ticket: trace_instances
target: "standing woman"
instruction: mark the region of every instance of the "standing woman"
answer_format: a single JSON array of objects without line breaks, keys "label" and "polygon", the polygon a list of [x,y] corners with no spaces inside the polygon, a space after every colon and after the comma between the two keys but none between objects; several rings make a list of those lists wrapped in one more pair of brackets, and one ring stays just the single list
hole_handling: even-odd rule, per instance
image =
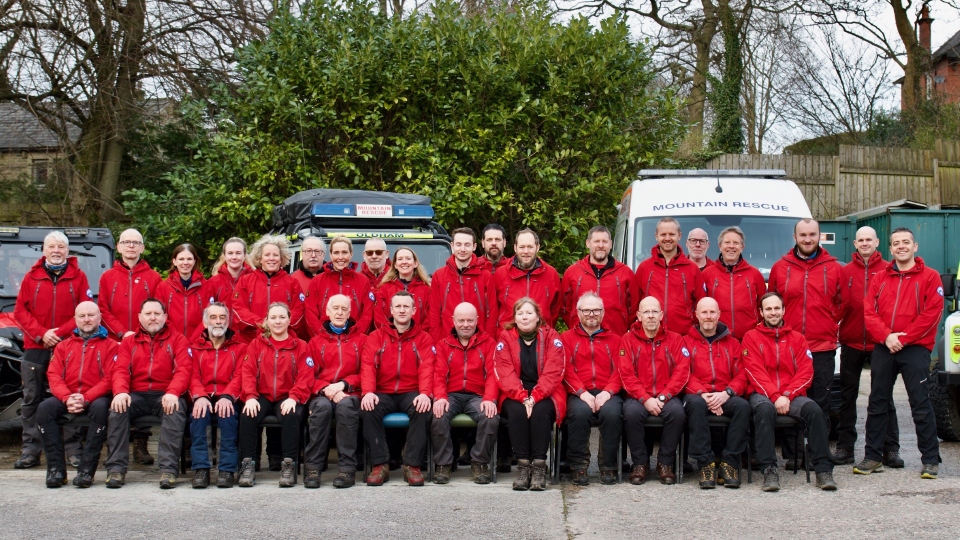
[{"label": "standing woman", "polygon": [[385,274],[375,295],[374,323],[377,327],[390,324],[390,309],[392,297],[399,291],[407,291],[414,297],[415,309],[413,318],[414,324],[429,334],[429,302],[431,294],[430,279],[420,264],[417,255],[410,247],[401,247],[395,251],[390,268]]},{"label": "standing woman", "polygon": [[239,422],[239,450],[241,461],[238,485],[242,487],[252,487],[255,481],[255,468],[254,457],[260,432],[260,425],[266,416],[275,414],[281,421],[282,466],[279,487],[291,487],[296,484],[296,474],[300,429],[306,403],[310,396],[315,378],[313,361],[309,355],[307,343],[290,332],[290,309],[283,302],[274,302],[269,307],[264,326],[265,332],[248,345],[242,368],[242,398],[245,403]]},{"label": "standing woman", "polygon": [[356,320],[358,329],[363,333],[367,333],[372,326],[375,295],[370,289],[368,279],[358,271],[357,263],[352,262],[353,252],[352,242],[344,236],[337,236],[330,241],[329,248],[330,262],[323,265],[323,272],[315,276],[311,281],[307,296],[305,313],[306,323],[310,336],[315,336],[322,331],[322,324],[330,319],[327,314],[327,304],[334,295],[341,294],[347,296],[351,302],[351,316]]},{"label": "standing woman", "polygon": [[562,382],[565,364],[565,356],[561,340],[554,329],[542,324],[540,307],[528,296],[517,301],[513,309],[513,320],[506,325],[500,337],[495,356],[495,372],[501,389],[500,412],[506,419],[510,438],[517,461],[518,474],[512,489],[543,491],[546,486],[546,460],[553,422],[562,423],[566,409],[566,397]]},{"label": "standing woman", "polygon": [[[247,263],[247,244],[243,239],[236,237],[231,237],[222,246],[221,255],[212,268],[211,276],[207,282],[207,294],[209,303],[219,302],[229,307],[232,303],[236,286],[241,276],[252,272],[253,268]],[[230,317],[230,328],[235,334],[239,334],[240,327],[235,317]]]},{"label": "standing woman", "polygon": [[291,325],[296,326],[304,314],[304,296],[299,284],[284,269],[290,265],[291,255],[287,241],[282,235],[264,235],[251,248],[250,261],[255,270],[239,277],[230,303],[233,319],[239,329],[239,340],[248,343],[257,337],[267,316],[268,306],[276,302],[283,302],[289,307],[291,314]]},{"label": "standing woman", "polygon": [[172,262],[167,278],[157,286],[155,294],[167,311],[167,325],[191,341],[200,335],[202,328],[202,313],[208,302],[205,286],[206,281],[200,269],[199,256],[196,248],[188,242],[177,246],[173,251]]}]

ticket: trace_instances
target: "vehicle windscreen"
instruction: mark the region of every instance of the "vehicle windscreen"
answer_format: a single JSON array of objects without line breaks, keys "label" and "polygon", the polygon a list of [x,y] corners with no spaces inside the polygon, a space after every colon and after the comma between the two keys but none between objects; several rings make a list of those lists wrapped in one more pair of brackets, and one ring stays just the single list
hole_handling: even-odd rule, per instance
[{"label": "vehicle windscreen", "polygon": [[[18,243],[2,242],[0,246],[0,290],[0,297],[16,297],[19,291],[22,280],[26,273],[42,257],[42,242],[28,243]],[[97,244],[70,244],[70,256],[77,257],[79,265],[86,275],[92,292],[96,297],[98,293],[100,276],[113,265],[112,251],[108,247]]]},{"label": "vehicle windscreen", "polygon": [[[718,235],[724,228],[731,226],[739,226],[743,231],[745,236],[744,259],[760,270],[766,280],[772,265],[794,246],[793,231],[798,218],[754,216],[715,215],[717,216],[678,216],[683,236],[680,246],[686,255],[686,233],[695,228],[704,229],[707,233],[710,243],[707,253],[708,259],[715,260],[719,257]],[[635,223],[635,260],[634,267],[651,256],[651,250],[657,244],[655,233],[659,217],[637,219]]]},{"label": "vehicle windscreen", "polygon": [[[406,246],[415,252],[421,264],[431,277],[436,270],[444,265],[452,253],[449,243],[441,240],[430,242],[420,242],[416,243],[406,242],[401,239],[396,240],[384,239],[391,258],[397,249]],[[353,255],[352,260],[358,264],[363,263],[363,250],[366,239],[356,239],[353,244]],[[296,246],[293,268],[299,268],[300,255],[299,246]],[[328,246],[328,251],[325,257],[326,262],[330,262]],[[329,238],[324,241],[329,242]]]}]

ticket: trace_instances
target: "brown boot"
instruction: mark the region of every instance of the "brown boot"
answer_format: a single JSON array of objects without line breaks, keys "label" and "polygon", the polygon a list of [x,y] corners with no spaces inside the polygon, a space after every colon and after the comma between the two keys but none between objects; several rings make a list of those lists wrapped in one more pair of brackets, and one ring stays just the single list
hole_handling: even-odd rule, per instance
[{"label": "brown boot", "polygon": [[419,467],[404,464],[402,467],[405,481],[407,481],[409,486],[424,486],[424,477]]},{"label": "brown boot", "polygon": [[528,490],[531,485],[531,464],[530,460],[520,459],[517,462],[517,477],[513,483],[513,490]]},{"label": "brown boot", "polygon": [[143,438],[136,438],[133,442],[133,457],[136,462],[143,465],[150,465],[154,464],[154,459],[149,452],[147,444],[149,439]]},{"label": "brown boot", "polygon": [[537,459],[532,461],[532,477],[530,483],[530,491],[544,491],[546,488],[546,484],[547,468],[546,461],[541,459]]},{"label": "brown boot", "polygon": [[488,484],[490,481],[489,465],[476,462],[471,462],[471,469],[473,481],[478,484]]},{"label": "brown boot", "polygon": [[657,467],[657,472],[660,479],[661,483],[667,485],[671,485],[676,484],[676,475],[674,472],[673,467],[658,462]]},{"label": "brown boot", "polygon": [[648,465],[644,464],[645,465],[635,465],[632,469],[629,478],[630,483],[634,485],[641,485],[645,482],[648,472]]},{"label": "brown boot", "polygon": [[366,479],[367,486],[380,486],[389,480],[389,471],[388,464],[384,463],[379,465],[374,465],[370,474]]}]

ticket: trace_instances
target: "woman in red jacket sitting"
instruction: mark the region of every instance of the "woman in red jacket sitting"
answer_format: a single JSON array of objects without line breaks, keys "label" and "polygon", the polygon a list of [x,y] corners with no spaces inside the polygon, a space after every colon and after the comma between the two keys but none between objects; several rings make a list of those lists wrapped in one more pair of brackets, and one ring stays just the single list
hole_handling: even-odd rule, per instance
[{"label": "woman in red jacket sitting", "polygon": [[562,343],[556,331],[542,323],[540,307],[532,299],[525,297],[517,301],[513,309],[513,321],[507,324],[500,336],[495,355],[495,373],[501,389],[500,413],[506,417],[510,438],[517,461],[518,474],[512,489],[543,491],[546,486],[547,458],[552,422],[561,423],[565,413],[566,403],[565,391],[561,385],[565,364],[565,357]]},{"label": "woman in red jacket sitting", "polygon": [[430,279],[413,250],[408,247],[400,247],[394,254],[390,268],[385,274],[376,295],[376,308],[374,314],[374,322],[376,326],[389,325],[391,300],[398,291],[406,291],[413,295],[415,310],[413,318],[414,324],[427,333],[431,333],[427,323],[429,319]]},{"label": "woman in red jacket sitting", "polygon": [[200,267],[198,251],[192,244],[184,243],[176,247],[173,252],[172,261],[167,278],[158,285],[154,295],[165,305],[167,316],[167,326],[180,333],[190,341],[198,337],[202,329],[202,313],[208,302],[205,286],[206,281]]},{"label": "woman in red jacket sitting", "polygon": [[285,303],[277,302],[270,305],[264,322],[265,334],[258,337],[248,345],[242,369],[242,398],[245,403],[239,422],[239,449],[241,461],[238,485],[242,487],[252,487],[255,480],[255,456],[261,423],[269,415],[275,415],[281,422],[282,464],[279,487],[291,487],[296,484],[296,476],[300,429],[306,403],[311,394],[314,377],[314,362],[308,353],[307,344],[290,332],[290,310]]}]

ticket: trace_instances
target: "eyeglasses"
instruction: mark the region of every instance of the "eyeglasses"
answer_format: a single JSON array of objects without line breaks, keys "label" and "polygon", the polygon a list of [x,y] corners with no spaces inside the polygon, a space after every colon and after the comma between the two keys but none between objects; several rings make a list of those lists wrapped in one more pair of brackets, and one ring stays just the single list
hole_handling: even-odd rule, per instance
[{"label": "eyeglasses", "polygon": [[309,256],[323,256],[325,252],[323,250],[315,249],[307,249],[302,251],[303,254]]},{"label": "eyeglasses", "polygon": [[578,308],[578,311],[582,314],[589,316],[594,316],[599,315],[604,311],[603,308],[595,309],[582,309]]},{"label": "eyeglasses", "polygon": [[127,240],[123,240],[117,243],[120,245],[129,246],[138,246],[143,245],[143,241]]},{"label": "eyeglasses", "polygon": [[708,244],[710,240],[704,239],[696,239],[688,238],[687,242],[693,244],[699,245],[700,244]]},{"label": "eyeglasses", "polygon": [[368,256],[381,256],[387,250],[367,250],[363,253]]}]

